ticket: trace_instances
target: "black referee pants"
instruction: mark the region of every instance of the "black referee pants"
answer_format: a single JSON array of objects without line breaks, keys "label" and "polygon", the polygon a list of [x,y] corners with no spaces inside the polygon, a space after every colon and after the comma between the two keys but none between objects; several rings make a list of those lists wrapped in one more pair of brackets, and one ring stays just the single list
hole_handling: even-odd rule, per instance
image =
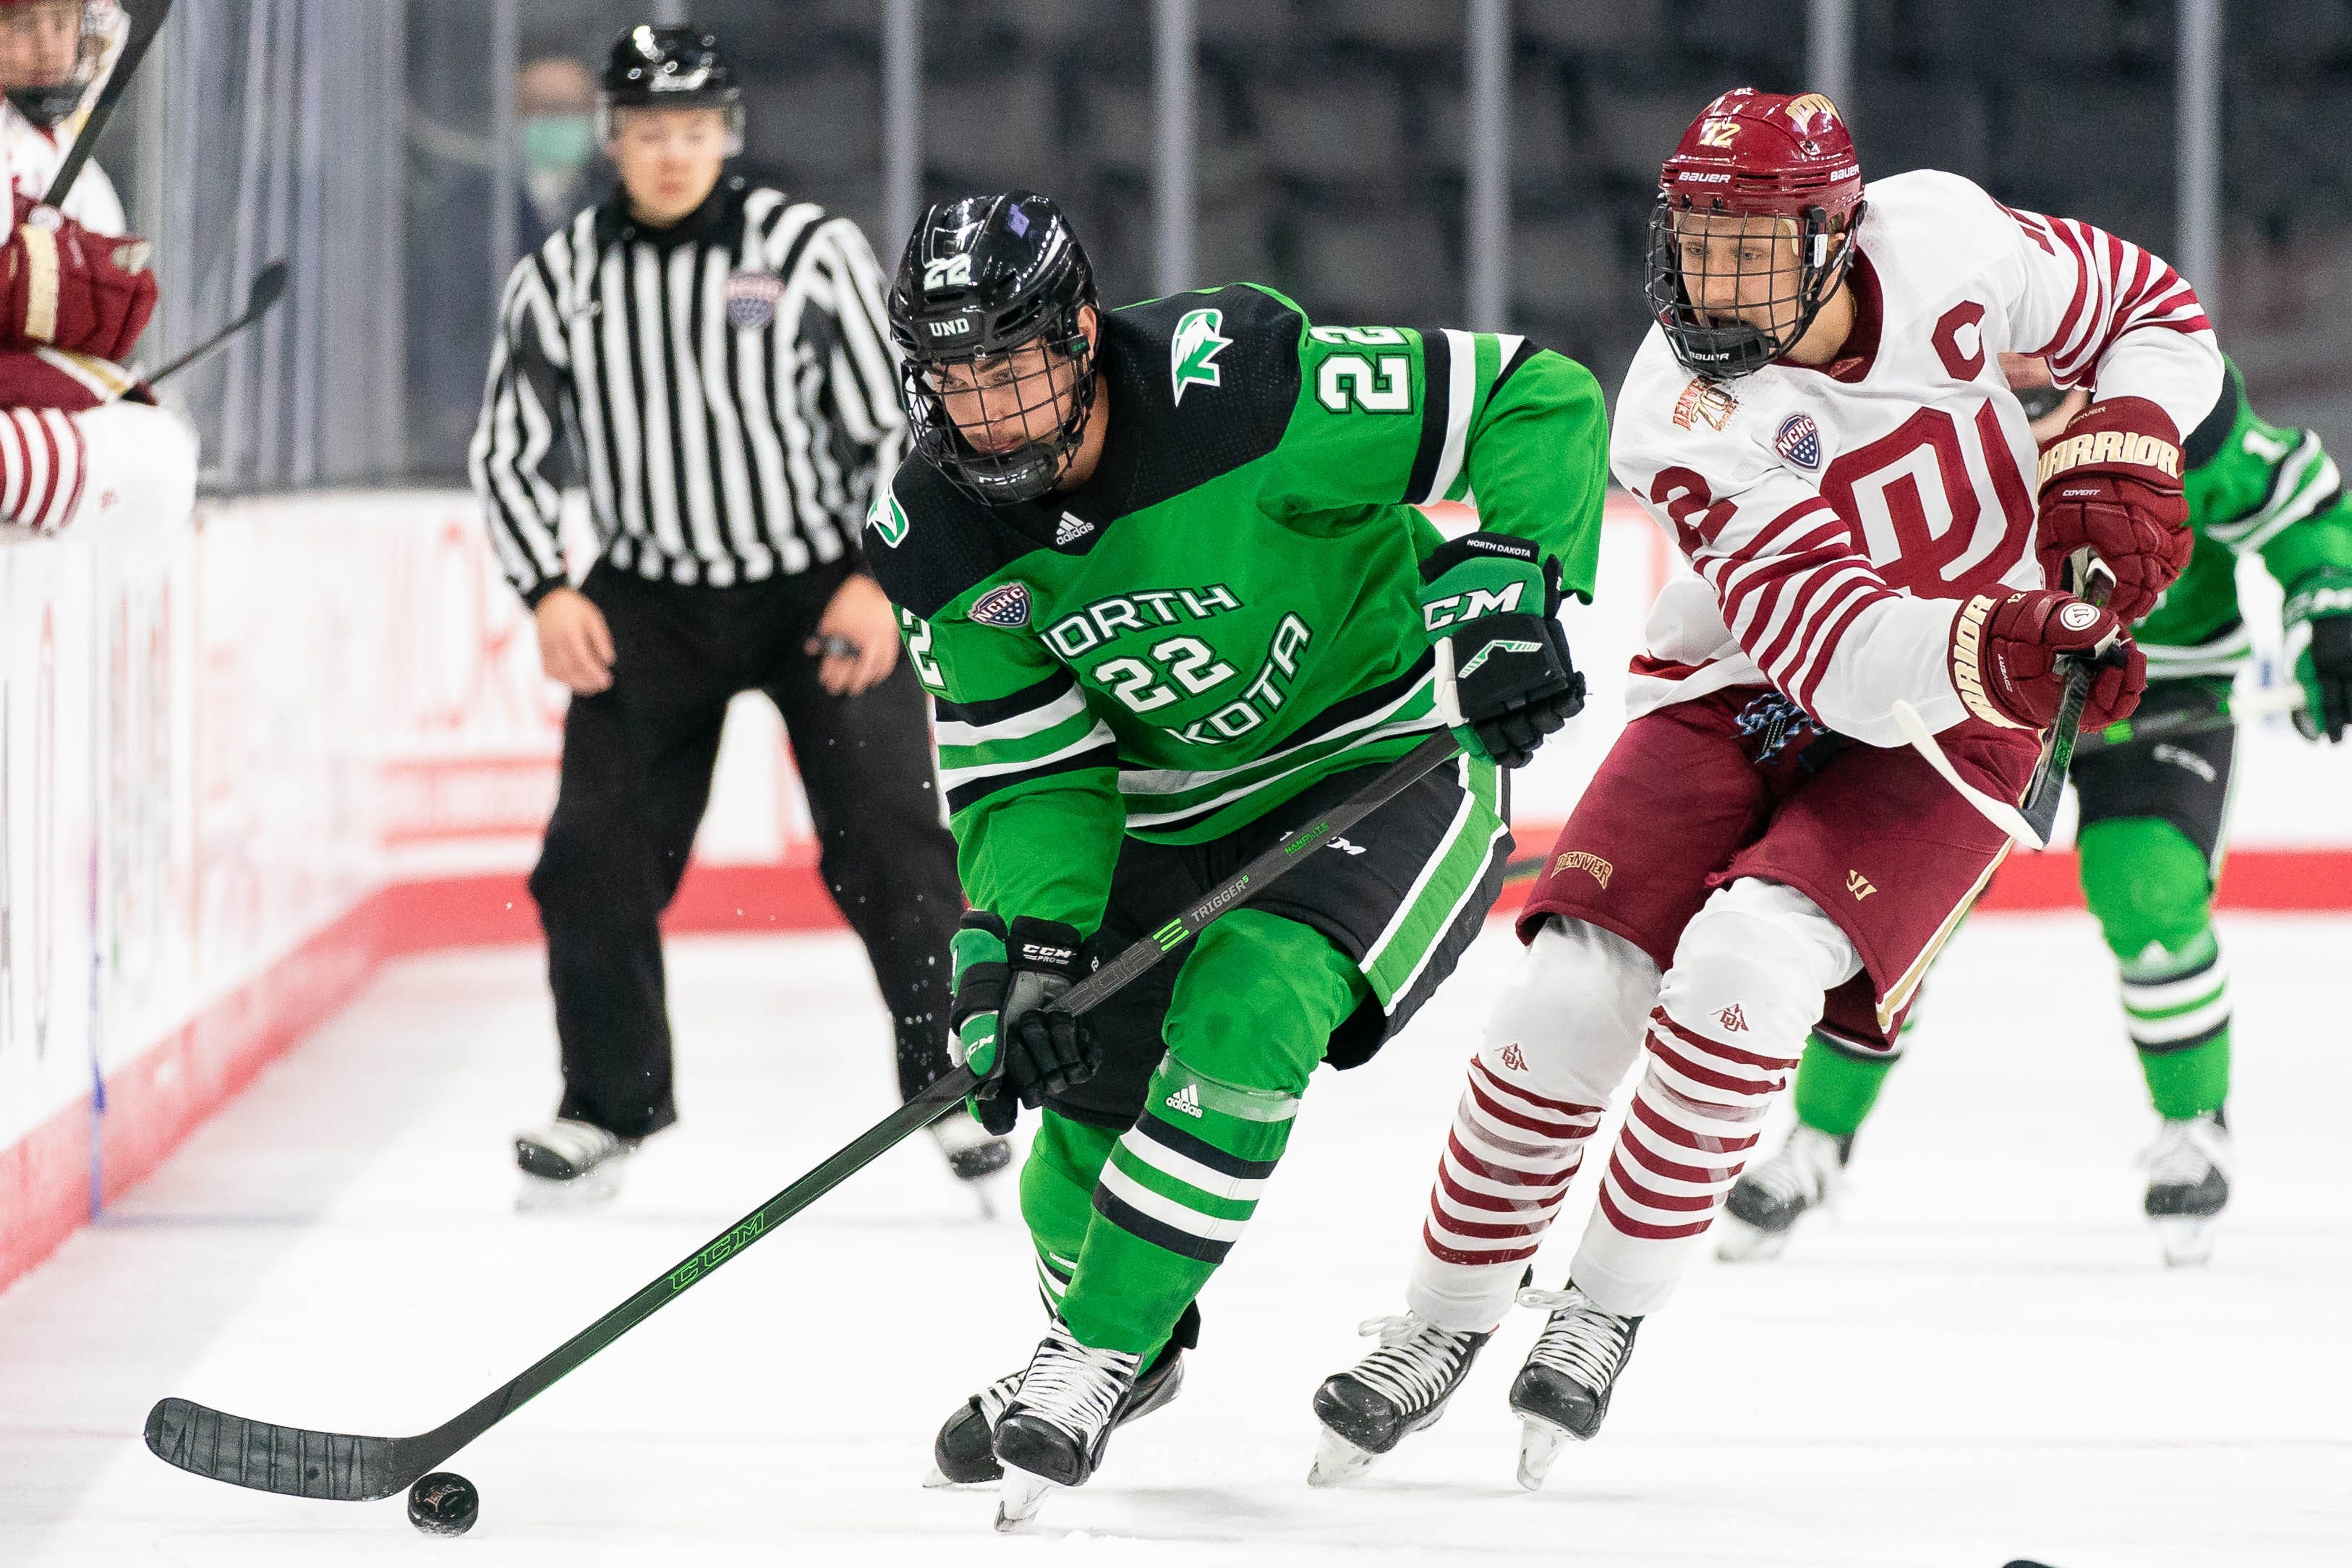
[{"label": "black referee pants", "polygon": [[572,699],[566,721],[558,801],[530,885],[546,934],[564,1083],[560,1113],[629,1138],[646,1137],[676,1121],[659,917],[677,892],[709,795],[726,707],[740,691],[761,689],[782,712],[820,842],[824,885],[864,944],[895,1024],[899,1090],[909,1097],[946,1071],[950,940],[962,908],[952,841],[940,818],[923,695],[904,657],[885,681],[854,699],[827,694],[803,646],[847,571],[841,565],[725,589],[648,582],[600,563],[582,587],[608,620],[618,658],[606,692]]}]

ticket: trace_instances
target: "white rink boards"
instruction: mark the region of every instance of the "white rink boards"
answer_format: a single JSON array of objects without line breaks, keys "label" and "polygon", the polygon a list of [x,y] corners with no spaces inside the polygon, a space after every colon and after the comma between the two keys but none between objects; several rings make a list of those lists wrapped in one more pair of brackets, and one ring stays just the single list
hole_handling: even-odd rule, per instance
[{"label": "white rink boards", "polygon": [[[237,1491],[168,1470],[136,1438],[146,1405],[169,1392],[277,1422],[399,1434],[435,1426],[674,1261],[888,1108],[883,1013],[848,938],[692,939],[672,944],[683,1121],[637,1160],[622,1199],[593,1215],[517,1216],[504,1139],[551,1103],[553,1044],[537,952],[516,948],[405,961],[206,1127],[115,1215],[0,1299],[0,1563],[37,1565],[755,1563],[1508,1563],[1996,1568],[2018,1556],[2071,1568],[2341,1563],[2352,1530],[2352,1356],[2341,1327],[2352,1277],[2339,1110],[2352,1096],[2343,976],[2352,919],[2225,918],[2239,1006],[2238,1194],[2210,1270],[2167,1273],[2139,1218],[2134,1155],[2152,1128],[2093,927],[2080,915],[1975,920],[1929,985],[1925,1020],[1862,1142],[1846,1200],[1772,1266],[1701,1268],[1644,1331],[1602,1436],[1564,1456],[1541,1496],[1517,1490],[1504,1389],[1537,1324],[1531,1312],[1507,1323],[1446,1418],[1347,1491],[1307,1489],[1314,1384],[1359,1354],[1356,1321],[1396,1310],[1402,1266],[1488,984],[1515,950],[1496,927],[1408,1037],[1366,1071],[1319,1079],[1256,1222],[1204,1300],[1205,1340],[1177,1404],[1119,1435],[1095,1484],[1052,1499],[1034,1535],[995,1538],[991,1494],[922,1491],[930,1435],[951,1405],[1024,1356],[1039,1323],[1018,1224],[982,1225],[927,1142],[903,1149],[762,1242],[457,1458],[484,1495],[481,1524],[457,1544],[416,1536],[398,1504],[313,1504]],[[1584,1179],[1539,1267],[1556,1285],[1589,1199]]]}]

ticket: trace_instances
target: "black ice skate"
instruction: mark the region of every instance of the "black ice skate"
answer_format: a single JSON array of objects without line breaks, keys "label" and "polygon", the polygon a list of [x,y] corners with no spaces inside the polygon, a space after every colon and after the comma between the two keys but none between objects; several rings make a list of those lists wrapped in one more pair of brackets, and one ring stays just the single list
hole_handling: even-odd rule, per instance
[{"label": "black ice skate", "polygon": [[637,1144],[589,1122],[559,1117],[544,1129],[520,1133],[515,1137],[516,1160],[525,1180],[517,1207],[526,1211],[571,1207],[608,1201],[618,1192],[621,1167]]},{"label": "black ice skate", "polygon": [[2213,1226],[2229,1201],[2227,1168],[2231,1159],[2231,1136],[2221,1109],[2194,1117],[2165,1120],[2155,1143],[2141,1157],[2150,1173],[2143,1207],[2157,1232],[2168,1267],[2202,1265],[2210,1259]]},{"label": "black ice skate", "polygon": [[995,1427],[992,1449],[1005,1474],[995,1526],[1001,1532],[1017,1529],[1034,1519],[1051,1488],[1083,1486],[1099,1465],[1111,1431],[1134,1395],[1141,1365],[1138,1355],[1083,1346],[1057,1319],[1040,1343],[1024,1374],[1021,1387]]},{"label": "black ice skate", "polygon": [[991,1197],[989,1178],[1007,1169],[1012,1162],[1012,1147],[1007,1140],[991,1133],[968,1115],[949,1115],[932,1125],[929,1131],[939,1143],[952,1174],[960,1181],[972,1185],[984,1218],[994,1219],[996,1210]]},{"label": "black ice skate", "polygon": [[[966,1401],[945,1421],[934,1442],[935,1467],[924,1484],[932,1488],[992,1483],[1003,1479],[1003,1468],[993,1451],[994,1428],[1019,1393],[1026,1370],[1025,1366],[999,1378]],[[1133,1393],[1114,1423],[1124,1426],[1171,1403],[1182,1387],[1182,1352],[1197,1344],[1198,1308],[1189,1305],[1168,1342],[1139,1376]]]},{"label": "black ice skate", "polygon": [[1769,1260],[1780,1255],[1800,1218],[1831,1201],[1851,1154],[1853,1136],[1837,1137],[1798,1123],[1779,1152],[1743,1173],[1730,1193],[1718,1226],[1717,1258],[1729,1262]]},{"label": "black ice skate", "polygon": [[1381,1342],[1354,1367],[1328,1378],[1314,1394],[1313,1408],[1323,1427],[1307,1479],[1311,1486],[1332,1486],[1354,1477],[1411,1434],[1434,1425],[1491,1333],[1447,1331],[1410,1311],[1401,1315],[1367,1320],[1358,1332],[1378,1335]]},{"label": "black ice skate", "polygon": [[1613,1386],[1629,1360],[1641,1317],[1608,1313],[1594,1307],[1572,1281],[1563,1291],[1523,1290],[1517,1299],[1520,1305],[1549,1309],[1550,1316],[1512,1385],[1508,1404],[1524,1419],[1517,1479],[1527,1489],[1537,1490],[1568,1439],[1587,1440],[1596,1434],[1606,1414]]}]

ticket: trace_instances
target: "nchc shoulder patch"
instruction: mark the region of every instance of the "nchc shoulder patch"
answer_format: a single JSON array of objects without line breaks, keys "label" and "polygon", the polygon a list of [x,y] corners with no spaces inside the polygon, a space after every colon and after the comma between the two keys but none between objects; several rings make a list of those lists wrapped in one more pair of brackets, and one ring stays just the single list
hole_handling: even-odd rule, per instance
[{"label": "nchc shoulder patch", "polygon": [[968,616],[973,622],[1004,629],[1017,629],[1028,625],[1031,614],[1031,594],[1026,584],[1016,581],[1005,584],[981,595],[974,602]]}]

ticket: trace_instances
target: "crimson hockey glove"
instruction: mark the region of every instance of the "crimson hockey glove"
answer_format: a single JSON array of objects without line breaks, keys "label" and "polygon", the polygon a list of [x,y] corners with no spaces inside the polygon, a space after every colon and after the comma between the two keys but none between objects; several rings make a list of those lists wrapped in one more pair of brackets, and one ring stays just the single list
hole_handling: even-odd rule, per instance
[{"label": "crimson hockey glove", "polygon": [[1559,561],[1539,558],[1534,544],[1511,535],[1482,531],[1446,542],[1423,563],[1420,601],[1435,658],[1438,710],[1465,752],[1511,769],[1526,764],[1547,737],[1560,729],[1583,705],[1586,683],[1573,667],[1558,613],[1561,600]]},{"label": "crimson hockey glove", "polygon": [[2290,588],[2284,609],[2284,651],[2294,679],[2302,688],[2305,704],[2294,714],[2296,727],[2306,739],[2341,742],[2352,719],[2352,567],[2323,566],[2303,574]]},{"label": "crimson hockey glove", "polygon": [[2002,728],[2043,730],[2053,722],[2071,668],[2086,659],[2097,668],[2081,719],[2080,730],[2090,732],[2118,721],[2133,711],[2146,685],[2146,660],[2114,612],[2052,590],[1977,595],[1963,604],[1954,621],[1948,655],[1951,679],[1970,714]]},{"label": "crimson hockey glove", "polygon": [[2040,457],[2036,551],[2047,583],[2052,588],[2081,586],[2067,568],[2086,549],[2106,563],[2116,579],[2108,605],[2126,625],[2145,616],[2189,562],[2194,537],[2189,530],[2179,436],[2168,414],[2148,399],[2124,396],[2094,404],[2074,418]]},{"label": "crimson hockey glove", "polygon": [[1019,1106],[1038,1107],[1045,1097],[1087,1081],[1100,1065],[1100,1047],[1084,1016],[1058,1010],[1054,1005],[1082,975],[1081,941],[1076,929],[1065,923],[1018,917],[1009,924],[985,910],[965,913],[953,941],[950,1054],[959,1064],[970,1064],[984,1081],[971,1101],[972,1112],[988,1131],[1001,1136],[1013,1129]]}]

